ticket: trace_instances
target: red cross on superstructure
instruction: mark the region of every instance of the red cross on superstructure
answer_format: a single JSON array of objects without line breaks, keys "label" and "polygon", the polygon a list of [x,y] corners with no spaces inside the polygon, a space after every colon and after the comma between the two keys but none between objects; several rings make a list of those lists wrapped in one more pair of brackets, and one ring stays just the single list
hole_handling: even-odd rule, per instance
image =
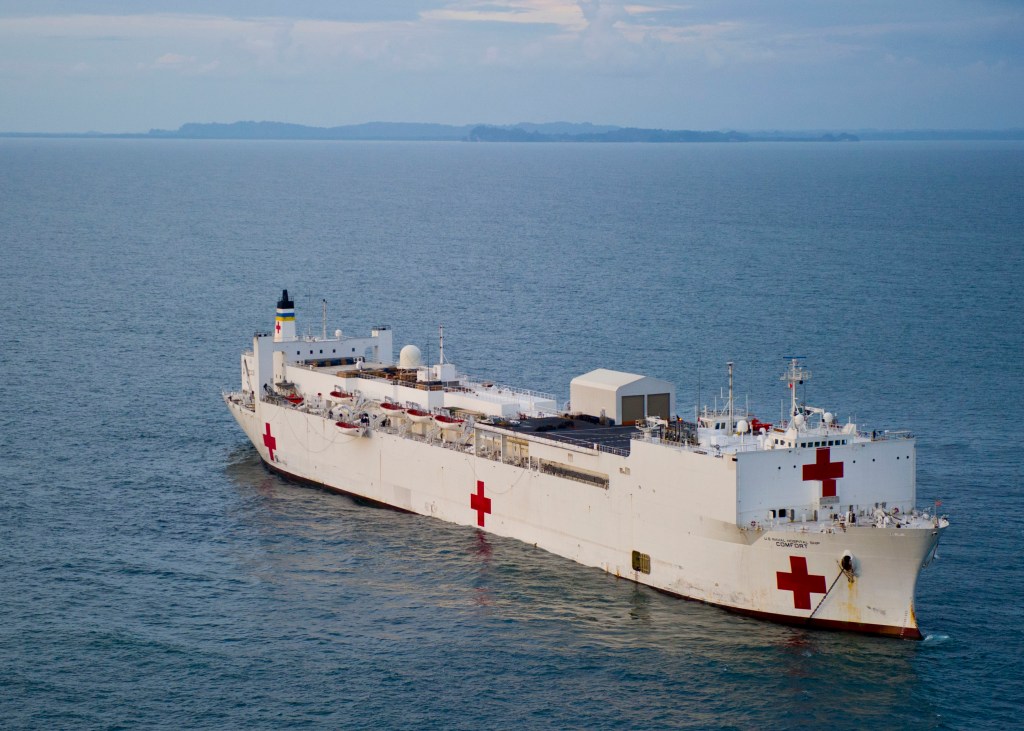
[{"label": "red cross on superstructure", "polygon": [[830,447],[816,449],[816,463],[803,466],[803,480],[820,480],[822,484],[822,497],[832,497],[837,495],[837,479],[843,477],[843,462],[830,462]]},{"label": "red cross on superstructure", "polygon": [[809,575],[806,556],[789,556],[791,572],[777,572],[777,585],[779,590],[786,591],[792,591],[794,595],[794,607],[798,609],[811,609],[811,593],[817,593],[826,594],[826,580],[824,575]]},{"label": "red cross on superstructure", "polygon": [[275,326],[275,331],[279,334],[281,330],[281,326],[280,322],[277,322]]},{"label": "red cross on superstructure", "polygon": [[470,505],[472,510],[477,511],[477,518],[478,526],[484,527],[485,523],[485,514],[491,514],[491,499],[484,496],[484,481],[477,480],[477,493],[471,493]]},{"label": "red cross on superstructure", "polygon": [[271,433],[270,423],[265,423],[266,429],[263,438],[263,443],[268,448],[270,460],[275,462],[274,453],[276,446],[276,438]]}]

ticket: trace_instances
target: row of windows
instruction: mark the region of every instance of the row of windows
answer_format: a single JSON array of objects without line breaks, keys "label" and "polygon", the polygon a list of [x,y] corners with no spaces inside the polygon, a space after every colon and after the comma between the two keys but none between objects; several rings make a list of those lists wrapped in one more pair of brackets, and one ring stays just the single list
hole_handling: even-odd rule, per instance
[{"label": "row of windows", "polygon": [[[797,445],[799,447],[825,447],[847,445],[847,439],[836,439],[834,440],[826,440],[802,442]],[[777,445],[788,446],[784,439],[775,438],[773,442]]]},{"label": "row of windows", "polygon": [[[324,350],[320,348],[319,353],[320,354],[324,354]],[[310,350],[308,354],[312,355],[314,354],[314,350]],[[296,350],[296,355],[301,355],[301,351]],[[351,352],[354,353],[356,352],[356,348],[352,348]],[[331,352],[332,354],[336,353],[336,349],[332,349]]]}]

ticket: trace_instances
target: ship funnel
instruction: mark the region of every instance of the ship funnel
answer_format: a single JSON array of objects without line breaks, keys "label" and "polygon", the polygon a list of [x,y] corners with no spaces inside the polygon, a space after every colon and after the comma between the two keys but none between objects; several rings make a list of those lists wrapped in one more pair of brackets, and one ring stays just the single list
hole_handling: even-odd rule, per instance
[{"label": "ship funnel", "polygon": [[274,333],[274,341],[277,342],[295,340],[295,314],[294,303],[289,297],[286,288],[282,293],[281,297],[277,304]]}]

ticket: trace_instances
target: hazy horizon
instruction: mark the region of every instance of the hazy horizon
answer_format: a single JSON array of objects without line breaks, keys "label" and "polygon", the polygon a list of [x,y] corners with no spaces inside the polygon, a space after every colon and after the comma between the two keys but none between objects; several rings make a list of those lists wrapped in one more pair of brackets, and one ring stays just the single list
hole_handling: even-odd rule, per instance
[{"label": "hazy horizon", "polygon": [[765,3],[754,0],[639,3],[604,0],[419,0],[395,4],[356,0],[340,4],[319,0],[299,0],[286,6],[264,0],[224,0],[213,5],[192,0],[154,0],[141,9],[125,0],[82,0],[70,11],[58,0],[0,1],[0,131],[35,133],[129,133],[172,128],[191,122],[273,121],[329,128],[378,121],[460,125],[558,121],[673,130],[1001,130],[1024,128],[1024,8],[1004,0],[913,0],[895,5],[877,0],[848,4],[810,2]]},{"label": "hazy horizon", "polygon": [[[621,125],[612,125],[590,120],[575,121],[565,120],[522,120],[515,122],[471,122],[463,124],[455,124],[444,122],[410,122],[406,120],[372,120],[335,125],[308,125],[301,122],[287,122],[267,119],[263,120],[190,120],[174,126],[159,126],[146,129],[122,129],[109,131],[89,129],[35,130],[26,129],[20,130],[0,129],[0,135],[27,136],[35,135],[46,136],[130,136],[145,135],[155,132],[175,132],[182,127],[192,125],[222,125],[226,127],[243,124],[282,124],[326,130],[353,127],[368,127],[378,125],[412,126],[416,125],[461,128],[470,128],[480,126],[509,128],[518,126],[539,127],[559,125],[570,125],[584,127],[628,129]],[[1018,127],[937,127],[933,126],[892,128],[872,127],[855,128],[847,126],[807,128],[770,128],[749,129],[730,127],[702,130],[681,130],[651,127],[634,127],[634,129],[660,129],[669,131],[718,132],[734,132],[742,134],[837,134],[841,133],[860,134],[913,134],[944,133],[951,134],[975,132],[981,134],[1016,133],[1024,132],[1023,125]]]}]

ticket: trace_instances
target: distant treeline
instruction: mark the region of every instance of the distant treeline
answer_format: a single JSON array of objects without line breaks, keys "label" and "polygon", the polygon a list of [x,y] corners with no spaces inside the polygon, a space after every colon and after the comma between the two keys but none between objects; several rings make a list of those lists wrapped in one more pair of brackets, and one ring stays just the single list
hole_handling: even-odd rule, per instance
[{"label": "distant treeline", "polygon": [[857,137],[847,133],[808,136],[791,133],[786,135],[761,136],[733,131],[713,131],[672,130],[633,128],[619,128],[599,133],[564,133],[550,134],[513,127],[477,126],[470,131],[468,139],[475,142],[631,142],[658,143],[780,141],[858,141]]}]

